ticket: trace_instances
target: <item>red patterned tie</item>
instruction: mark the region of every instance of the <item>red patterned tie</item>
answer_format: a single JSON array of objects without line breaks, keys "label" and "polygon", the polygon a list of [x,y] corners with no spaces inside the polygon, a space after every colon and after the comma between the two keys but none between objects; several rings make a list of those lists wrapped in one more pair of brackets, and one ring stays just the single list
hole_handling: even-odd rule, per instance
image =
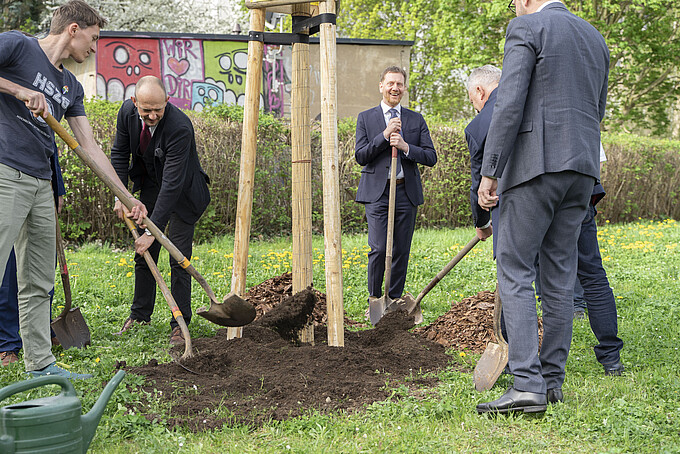
[{"label": "red patterned tie", "polygon": [[151,132],[149,128],[145,122],[143,122],[143,127],[140,136],[140,144],[139,146],[141,155],[142,153],[143,155],[150,142],[152,137]]}]

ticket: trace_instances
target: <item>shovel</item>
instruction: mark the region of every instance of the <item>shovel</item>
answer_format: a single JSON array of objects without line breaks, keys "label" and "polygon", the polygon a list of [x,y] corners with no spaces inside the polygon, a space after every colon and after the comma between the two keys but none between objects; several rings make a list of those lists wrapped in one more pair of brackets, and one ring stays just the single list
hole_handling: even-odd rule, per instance
[{"label": "shovel", "polygon": [[477,363],[473,373],[473,381],[477,391],[483,391],[491,389],[503,371],[508,361],[508,345],[503,336],[500,325],[502,305],[498,289],[496,289],[495,295],[493,319],[494,334],[498,343],[489,342],[483,354]]},{"label": "shovel", "polygon": [[389,292],[391,276],[393,243],[394,225],[396,198],[397,147],[392,147],[391,163],[390,182],[388,209],[388,217],[386,247],[385,268],[384,280],[385,286],[385,290],[382,297],[378,298],[372,297],[369,298],[369,318],[374,327],[385,313],[387,308],[392,302],[389,296]]},{"label": "shovel", "polygon": [[420,293],[415,300],[410,293],[406,293],[403,297],[393,302],[391,306],[387,308],[388,312],[394,310],[404,310],[410,315],[414,315],[414,322],[419,325],[423,320],[422,312],[420,304],[422,299],[442,280],[461,259],[481,240],[475,235],[457,255],[450,261]]},{"label": "shovel", "polygon": [[[253,321],[256,315],[255,307],[233,293],[227,294],[221,304],[207,282],[182,253],[151,220],[145,217],[142,222],[156,239],[185,270],[199,283],[210,299],[210,308],[199,308],[197,314],[220,326],[237,327],[246,325]],[[133,210],[133,205],[126,195],[86,152],[82,148],[78,143],[61,125],[52,115],[48,114],[45,121],[67,144],[121,201],[128,210]]]},{"label": "shovel", "polygon": [[51,327],[64,350],[73,347],[82,348],[91,344],[91,337],[89,328],[78,307],[72,308],[72,297],[68,270],[64,250],[62,237],[57,212],[55,206],[56,230],[56,237],[57,253],[65,300],[64,309],[56,319],[51,322]]},{"label": "shovel", "polygon": [[[192,343],[188,327],[179,308],[164,280],[156,264],[147,249],[143,254],[145,260],[161,291],[168,305],[173,316],[177,322],[182,332],[185,342],[185,351],[181,358],[182,359],[193,357]],[[125,217],[125,223],[130,230],[135,240],[139,238],[136,226],[131,219]]]}]

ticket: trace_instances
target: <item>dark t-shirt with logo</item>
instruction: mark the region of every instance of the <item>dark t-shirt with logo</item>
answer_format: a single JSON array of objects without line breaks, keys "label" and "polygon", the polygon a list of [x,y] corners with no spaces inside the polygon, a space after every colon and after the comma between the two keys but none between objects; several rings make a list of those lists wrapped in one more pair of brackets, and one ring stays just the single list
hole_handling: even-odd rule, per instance
[{"label": "dark t-shirt with logo", "polygon": [[[84,90],[73,74],[65,69],[59,70],[50,61],[35,38],[26,36],[16,30],[0,34],[0,77],[32,90],[39,91],[44,94],[51,114],[59,121],[64,117],[84,116],[85,112],[83,104]],[[36,118],[22,101],[11,95],[0,92],[0,163],[4,164],[34,177],[49,180],[51,176],[50,157],[53,153],[53,132],[42,118]]]}]

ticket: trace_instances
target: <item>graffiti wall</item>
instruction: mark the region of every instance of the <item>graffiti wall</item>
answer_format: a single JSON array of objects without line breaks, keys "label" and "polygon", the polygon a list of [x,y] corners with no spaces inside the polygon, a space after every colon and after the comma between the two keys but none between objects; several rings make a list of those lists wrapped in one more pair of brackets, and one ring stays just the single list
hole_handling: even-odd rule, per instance
[{"label": "graffiti wall", "polygon": [[[244,105],[247,58],[247,42],[175,38],[148,38],[102,37],[99,42],[97,55],[97,95],[112,101],[124,100],[133,95],[136,81],[143,76],[154,75],[163,80],[172,104],[185,109],[201,110],[207,106],[219,103]],[[263,79],[260,105],[266,111],[282,116],[284,112],[284,92],[290,92],[290,81],[283,63],[283,47],[266,45],[263,69]]]}]

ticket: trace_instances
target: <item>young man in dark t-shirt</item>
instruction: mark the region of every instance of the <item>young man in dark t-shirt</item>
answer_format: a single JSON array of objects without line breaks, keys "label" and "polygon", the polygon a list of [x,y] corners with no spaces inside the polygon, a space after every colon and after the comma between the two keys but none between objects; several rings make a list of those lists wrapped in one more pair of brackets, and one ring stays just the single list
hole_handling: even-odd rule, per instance
[{"label": "young man in dark t-shirt", "polygon": [[62,66],[62,61],[71,58],[79,64],[95,52],[100,28],[107,22],[86,3],[80,0],[72,0],[55,10],[49,35],[39,41],[15,31],[0,34],[0,274],[4,275],[5,266],[13,245],[16,251],[20,325],[26,370],[33,375],[60,375],[72,378],[89,378],[88,374],[75,374],[57,367],[51,352],[49,298],[54,279],[55,228],[54,201],[52,196],[50,158],[53,152],[53,134],[43,118],[49,112],[58,120],[65,116],[81,147],[126,194],[135,204],[131,217],[140,222],[147,212],[143,204],[132,197],[117,177],[107,158],[95,141],[83,107],[83,88],[73,75]]}]

